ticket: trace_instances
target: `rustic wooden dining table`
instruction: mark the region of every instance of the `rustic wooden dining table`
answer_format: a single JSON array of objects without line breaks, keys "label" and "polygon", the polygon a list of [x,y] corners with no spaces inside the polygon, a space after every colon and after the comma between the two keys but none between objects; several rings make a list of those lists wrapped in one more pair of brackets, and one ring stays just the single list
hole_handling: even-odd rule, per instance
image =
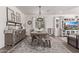
[{"label": "rustic wooden dining table", "polygon": [[46,39],[48,35],[48,33],[46,32],[31,32],[31,35],[32,39],[31,44],[35,46],[36,45],[37,46],[50,47],[51,47],[51,45],[50,40]]}]

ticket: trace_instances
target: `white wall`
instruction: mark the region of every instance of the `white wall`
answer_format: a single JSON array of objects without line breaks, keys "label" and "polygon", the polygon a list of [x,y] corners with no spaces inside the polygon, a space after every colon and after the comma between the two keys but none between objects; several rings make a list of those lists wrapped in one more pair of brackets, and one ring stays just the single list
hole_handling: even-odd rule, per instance
[{"label": "white wall", "polygon": [[[45,21],[45,29],[46,27],[45,31],[48,32],[48,28],[51,28],[51,34],[55,33],[55,36],[60,36],[61,34],[62,26],[61,28],[62,24],[61,23],[63,19],[62,18],[60,15],[43,15],[43,17]],[[38,16],[36,15],[27,15],[26,18],[26,22],[25,20],[26,24],[26,28],[27,34],[29,34],[31,29],[34,28],[32,29],[36,29],[35,26],[35,20],[36,20]],[[57,30],[56,26],[55,21],[57,19],[54,19],[59,17],[60,18],[59,21],[60,21],[59,24],[59,28]],[[28,21],[31,20],[33,21],[33,25],[32,23],[33,26],[27,24],[27,20]]]},{"label": "white wall", "polygon": [[6,26],[6,8],[4,7],[0,7],[0,48],[4,47],[5,46],[4,43],[4,30]]},{"label": "white wall", "polygon": [[28,15],[24,18],[26,18],[24,22],[25,22],[26,28],[26,35],[30,35],[30,30],[33,29],[33,25],[32,27],[33,22],[30,26],[28,23],[29,19],[31,22],[33,19],[33,17],[32,16],[28,16]]},{"label": "white wall", "polygon": [[[4,47],[5,45],[5,39],[4,34],[4,30],[6,26],[7,17],[6,16],[6,7],[0,6],[0,48]],[[25,20],[25,16],[24,18],[25,15],[23,13],[22,14],[20,10],[15,7],[8,7],[11,9],[15,11],[15,12],[19,12],[22,16],[21,17],[22,19],[21,20],[21,21],[24,25],[24,22],[22,20]]]},{"label": "white wall", "polygon": [[[51,28],[52,29],[51,34],[53,34],[54,31],[56,36],[57,36],[61,34],[59,32],[62,32],[59,30],[60,28],[57,30],[57,28],[55,27],[55,17],[56,15],[54,16],[54,15],[43,15],[43,17],[45,21],[45,27],[46,29],[45,29],[46,32],[48,32],[48,28]],[[35,28],[35,21],[38,16],[37,15],[27,15],[27,17],[26,17],[26,30],[28,32],[27,34],[29,34],[30,30],[31,29],[34,28],[34,29],[37,29]],[[27,24],[27,22],[28,20],[33,20],[33,26]],[[57,16],[58,18],[59,16]],[[61,26],[61,24],[59,24]],[[62,20],[60,19],[60,20]],[[60,22],[61,22],[61,21]],[[54,28],[55,28],[55,29]],[[59,34],[58,34],[59,33]]]},{"label": "white wall", "polygon": [[45,23],[46,27],[45,25],[46,28],[46,32],[48,32],[48,28],[51,28],[52,30],[51,34],[53,34],[53,27],[54,29],[53,25],[54,27],[53,20],[54,20],[52,15],[47,15],[49,16],[45,16]]},{"label": "white wall", "polygon": [[[53,28],[54,31],[56,36],[60,36],[58,35],[62,34],[63,28],[62,27],[62,23],[61,23],[65,15],[65,17],[70,17],[71,17],[71,18],[75,16],[78,16],[79,14],[79,7],[71,9],[68,10],[68,8],[66,11],[62,11],[62,13],[54,15],[41,15],[43,16],[45,20],[46,30],[46,32],[48,28]],[[54,26],[56,25],[55,22],[55,18],[53,17],[59,17],[60,19],[60,25],[59,23],[60,27],[58,29]],[[32,16],[34,21],[38,16],[36,15],[35,15],[27,15],[26,20],[26,21],[31,20],[32,20]],[[32,27],[27,24],[27,21],[26,24],[27,25],[26,28],[28,32]],[[33,28],[35,28],[35,25],[33,20]],[[60,16],[61,16],[61,17],[60,18]],[[55,28],[55,29],[54,30],[54,28]],[[60,32],[60,33],[59,34],[59,32]]]},{"label": "white wall", "polygon": [[[61,23],[63,19],[64,15],[65,17],[74,17],[74,16],[78,16],[79,15],[79,7],[73,8],[72,9],[68,9],[64,11],[63,10],[60,10],[62,12],[58,13],[55,10],[56,14],[50,14],[49,15],[47,14],[47,15],[41,15],[44,16],[44,19],[45,19],[45,25],[46,25],[46,32],[48,28],[55,28],[54,30],[56,36],[60,35],[60,33],[62,34],[63,29],[62,29],[61,25],[62,26],[62,23]],[[35,20],[37,18],[37,14],[36,15],[35,14],[33,15],[33,14],[28,15],[27,13],[26,20],[25,21],[26,22],[26,30],[27,30],[27,33],[32,28],[31,26],[29,26],[27,23],[28,20],[32,20],[32,17],[33,17],[33,20]],[[59,30],[55,28],[55,25],[57,25],[55,24],[55,20],[54,17],[59,17],[62,16],[62,18],[60,19],[60,24],[59,24],[61,28],[60,28],[60,30]],[[34,27],[35,26],[34,21],[33,21],[33,28],[36,28]],[[27,11],[28,13],[29,11]],[[59,33],[59,32],[61,32]],[[31,10],[31,9],[30,10]],[[52,10],[53,10],[53,9]],[[26,11],[25,12],[26,12]],[[58,33],[59,33],[59,34]]]},{"label": "white wall", "polygon": [[[30,31],[29,30],[33,28],[33,29],[37,29],[35,27],[35,20],[39,17],[36,15],[27,15],[26,18],[26,22],[25,20],[26,24],[26,30],[28,35]],[[51,15],[43,15],[43,17],[45,21],[45,24],[46,32],[48,28],[53,28],[53,16]],[[28,25],[27,22],[27,21],[31,20],[32,20],[33,24],[32,22],[32,25]]]}]

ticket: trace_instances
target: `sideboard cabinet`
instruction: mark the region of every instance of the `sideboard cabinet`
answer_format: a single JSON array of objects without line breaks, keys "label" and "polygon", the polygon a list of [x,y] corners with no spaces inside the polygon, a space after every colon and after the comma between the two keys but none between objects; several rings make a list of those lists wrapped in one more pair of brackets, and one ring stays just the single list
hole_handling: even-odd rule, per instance
[{"label": "sideboard cabinet", "polygon": [[13,46],[19,42],[19,41],[23,40],[26,36],[26,30],[25,29],[21,29],[19,30],[9,30],[5,31],[5,46]]}]

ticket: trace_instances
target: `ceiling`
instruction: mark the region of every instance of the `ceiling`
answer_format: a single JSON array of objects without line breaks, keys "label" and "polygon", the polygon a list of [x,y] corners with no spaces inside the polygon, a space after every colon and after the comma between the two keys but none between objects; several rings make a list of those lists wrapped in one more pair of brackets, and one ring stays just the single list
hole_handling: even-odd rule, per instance
[{"label": "ceiling", "polygon": [[[79,6],[41,6],[41,11],[42,15],[52,15],[65,14],[79,14],[79,12],[76,10],[79,10]],[[39,15],[39,7],[37,6],[15,6],[18,8],[25,14],[28,15]]]}]

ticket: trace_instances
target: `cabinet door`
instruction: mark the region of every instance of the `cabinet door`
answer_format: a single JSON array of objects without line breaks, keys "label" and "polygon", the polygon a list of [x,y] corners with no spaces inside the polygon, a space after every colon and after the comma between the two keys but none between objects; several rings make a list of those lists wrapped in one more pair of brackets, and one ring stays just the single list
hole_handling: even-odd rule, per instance
[{"label": "cabinet door", "polygon": [[19,34],[17,30],[15,33],[15,43],[17,43],[19,39]]},{"label": "cabinet door", "polygon": [[11,33],[5,33],[5,45],[7,46],[8,45],[12,45],[13,43],[13,34]]}]

